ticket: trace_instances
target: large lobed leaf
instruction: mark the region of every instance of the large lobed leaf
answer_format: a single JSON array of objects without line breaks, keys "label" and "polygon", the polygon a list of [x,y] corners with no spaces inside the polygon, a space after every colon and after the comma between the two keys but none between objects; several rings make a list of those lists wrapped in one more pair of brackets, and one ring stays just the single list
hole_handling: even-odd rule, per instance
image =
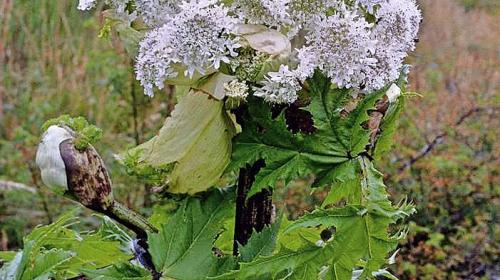
[{"label": "large lobed leaf", "polygon": [[184,279],[189,280],[204,279],[208,276],[217,274],[221,267],[233,268],[234,262],[232,258],[219,258],[214,255],[213,250],[215,239],[222,233],[225,220],[233,216],[232,205],[233,201],[232,194],[219,190],[214,190],[202,198],[190,197],[186,198],[175,214],[168,219],[167,223],[162,226],[159,233],[149,236],[148,241],[150,250],[156,269],[162,273],[163,277],[171,278],[180,280]]},{"label": "large lobed leaf", "polygon": [[258,99],[249,99],[248,108],[248,113],[244,115],[243,132],[234,139],[234,149],[229,170],[236,170],[263,158],[266,164],[257,175],[249,196],[264,188],[273,187],[277,181],[282,180],[288,182],[296,178],[312,174],[318,175],[314,187],[329,184],[344,171],[338,171],[348,162],[364,152],[370,140],[370,132],[362,126],[369,118],[368,111],[374,108],[374,103],[384,95],[384,90],[364,96],[351,111],[347,112],[352,105],[353,99],[349,90],[333,88],[329,80],[320,73],[316,73],[314,77],[309,81],[311,98],[310,105],[305,108],[310,114],[314,123],[314,132],[309,134],[293,133],[288,129],[285,113],[281,112],[275,119],[272,115],[272,108]]},{"label": "large lobed leaf", "polygon": [[[380,269],[386,264],[389,253],[394,250],[401,235],[390,235],[389,230],[390,226],[414,211],[412,206],[404,204],[394,206],[389,200],[381,174],[374,168],[372,163],[365,157],[360,157],[345,163],[343,183],[337,185],[341,190],[332,189],[334,196],[324,205],[330,208],[321,208],[306,214],[294,222],[288,224],[278,238],[279,248],[272,255],[267,254],[247,259],[242,258],[238,269],[220,276],[216,279],[352,279],[365,279],[372,278],[376,275],[389,275],[387,271]],[[321,240],[319,232],[313,233],[303,230],[312,230],[327,229],[333,231],[333,237],[328,240]],[[257,251],[266,242],[261,239],[266,233],[261,233],[252,238],[260,241],[246,246],[255,246]],[[334,207],[339,201],[344,201],[346,206]],[[269,248],[274,248],[273,242],[268,241]],[[244,247],[244,252],[252,249]],[[272,240],[271,236],[267,239]]]}]

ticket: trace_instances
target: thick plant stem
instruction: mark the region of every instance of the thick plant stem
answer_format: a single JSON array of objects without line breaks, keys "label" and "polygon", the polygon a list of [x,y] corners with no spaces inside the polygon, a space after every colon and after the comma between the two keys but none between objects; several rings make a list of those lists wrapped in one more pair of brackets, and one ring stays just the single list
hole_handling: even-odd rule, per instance
[{"label": "thick plant stem", "polygon": [[160,279],[161,275],[156,269],[152,260],[151,254],[149,252],[149,247],[147,242],[148,232],[155,232],[159,231],[143,217],[125,206],[115,201],[113,201],[111,206],[103,211],[107,216],[115,220],[129,229],[135,232],[137,237],[136,243],[134,245],[134,250],[136,258],[143,266],[151,272],[153,280],[157,280]]},{"label": "thick plant stem", "polygon": [[265,164],[263,160],[260,160],[251,166],[247,164],[247,167],[240,170],[237,189],[236,206],[236,214],[234,238],[233,253],[234,255],[238,255],[238,246],[246,244],[254,230],[258,232],[262,231],[265,226],[271,224],[272,220],[273,207],[272,202],[272,191],[267,189],[264,190],[256,194],[249,198],[247,196],[258,172]]},{"label": "thick plant stem", "polygon": [[129,209],[125,206],[115,201],[113,201],[112,205],[107,209],[105,214],[114,219],[120,223],[136,233],[138,238],[147,238],[147,232],[157,232],[158,230],[148,222],[145,218],[133,211]]}]

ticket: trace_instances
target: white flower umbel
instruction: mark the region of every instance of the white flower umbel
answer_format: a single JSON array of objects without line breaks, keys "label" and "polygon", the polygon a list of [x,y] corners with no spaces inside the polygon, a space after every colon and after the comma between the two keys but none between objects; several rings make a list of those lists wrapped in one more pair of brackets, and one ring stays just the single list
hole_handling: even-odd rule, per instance
[{"label": "white flower umbel", "polygon": [[298,77],[297,77],[295,72],[289,70],[289,67],[285,65],[281,65],[278,72],[270,72],[263,82],[263,86],[259,88],[254,88],[254,95],[262,98],[266,101],[271,103],[282,104],[289,104],[295,102],[297,99],[297,93],[301,88]]},{"label": "white flower umbel", "polygon": [[221,62],[228,63],[231,56],[237,56],[235,49],[240,47],[237,39],[231,38],[230,33],[236,23],[235,19],[228,15],[228,9],[218,4],[216,0],[184,2],[180,5],[181,11],[173,16],[171,20],[161,27],[149,32],[140,44],[139,54],[137,58],[136,69],[137,78],[141,83],[147,95],[153,95],[153,85],[161,89],[166,78],[174,77],[178,74],[173,68],[173,63],[179,63],[187,68],[183,74],[192,78],[196,70],[203,75],[209,67],[218,69]]},{"label": "white flower umbel", "polygon": [[224,89],[226,96],[240,100],[246,100],[246,99],[248,95],[249,88],[245,82],[241,82],[236,79],[224,84]]},{"label": "white flower umbel", "polygon": [[389,46],[393,48],[398,49],[403,52],[413,51],[415,47],[415,41],[419,28],[420,23],[422,19],[421,13],[414,0],[387,0],[380,4],[380,7],[375,14],[377,18],[377,24],[374,26],[373,31],[374,38],[378,40],[383,47]]},{"label": "white flower umbel", "polygon": [[[367,67],[376,63],[376,59],[371,57],[376,41],[370,37],[370,31],[371,25],[361,16],[355,10],[351,10],[345,7],[341,7],[338,12],[328,17],[325,17],[317,21],[308,35],[306,36],[308,48],[307,52],[311,52],[310,56],[315,56],[318,64],[317,68],[321,69],[338,87],[344,88],[359,87],[365,79],[364,69]],[[310,69],[312,65],[309,66],[304,69]],[[310,64],[310,59],[306,62]]]},{"label": "white flower umbel", "polygon": [[373,39],[377,41],[373,57],[377,60],[376,64],[367,67],[366,72],[365,91],[370,92],[374,90],[378,90],[399,77],[407,53],[415,48],[415,41],[421,19],[421,14],[416,5],[414,0],[388,0],[381,3],[375,14],[378,19],[377,23],[373,28],[371,35]]},{"label": "white flower umbel", "polygon": [[368,66],[364,69],[366,78],[363,84],[363,91],[369,93],[381,89],[389,83],[395,81],[400,75],[406,53],[400,51],[389,46],[384,47],[384,44],[377,44],[376,51],[372,58],[376,59],[377,63]]},{"label": "white flower umbel", "polygon": [[60,152],[60,145],[63,141],[74,138],[71,133],[71,132],[64,128],[54,125],[49,127],[43,135],[36,154],[36,165],[40,168],[42,181],[53,191],[59,194],[63,194],[67,191],[68,187],[65,165]]},{"label": "white flower umbel", "polygon": [[293,37],[301,29],[305,27],[314,20],[316,16],[325,16],[328,8],[338,6],[339,0],[236,0],[233,4],[234,11],[239,17],[241,21],[252,24],[262,24],[280,29],[284,28],[288,29],[288,36]]},{"label": "white flower umbel", "polygon": [[148,25],[152,27],[158,27],[166,23],[171,20],[172,16],[180,12],[181,10],[179,6],[182,0],[136,0],[135,2],[136,8],[139,14]]}]

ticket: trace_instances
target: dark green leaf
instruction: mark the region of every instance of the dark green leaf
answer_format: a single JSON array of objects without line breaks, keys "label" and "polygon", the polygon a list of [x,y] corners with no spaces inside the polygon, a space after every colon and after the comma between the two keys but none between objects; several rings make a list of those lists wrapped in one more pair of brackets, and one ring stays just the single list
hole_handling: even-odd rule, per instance
[{"label": "dark green leaf", "polygon": [[[191,280],[204,279],[213,273],[218,273],[221,263],[220,259],[216,257],[212,251],[216,237],[223,231],[223,222],[232,215],[232,195],[219,190],[212,190],[207,197],[203,198],[188,197],[183,204],[172,217],[169,218],[167,223],[162,226],[158,234],[152,234],[149,238],[149,246],[156,268],[163,273],[163,276],[181,280],[182,279]],[[223,265],[226,260],[222,261]]]}]

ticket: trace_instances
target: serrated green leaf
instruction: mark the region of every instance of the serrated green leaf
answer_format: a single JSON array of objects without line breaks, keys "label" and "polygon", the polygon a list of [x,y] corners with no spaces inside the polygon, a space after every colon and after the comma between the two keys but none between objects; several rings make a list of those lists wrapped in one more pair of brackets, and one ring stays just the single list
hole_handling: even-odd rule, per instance
[{"label": "serrated green leaf", "polygon": [[281,272],[291,270],[295,268],[301,267],[305,264],[310,262],[312,263],[324,258],[319,257],[321,256],[323,249],[310,243],[297,250],[291,250],[287,248],[284,248],[279,252],[271,256],[260,257],[249,263],[240,263],[240,269],[216,278],[214,279],[267,279],[266,275],[271,275],[271,279],[276,279],[275,277]]},{"label": "serrated green leaf", "polygon": [[402,112],[405,105],[405,101],[404,98],[399,98],[393,103],[389,104],[389,107],[380,125],[380,134],[378,137],[373,154],[374,159],[379,159],[392,147],[393,143],[392,139],[397,128],[397,121]]},{"label": "serrated green leaf", "polygon": [[333,89],[329,79],[317,72],[314,77],[307,82],[310,86],[311,103],[305,110],[309,111],[312,116],[316,130],[312,135],[293,134],[288,130],[283,111],[278,117],[272,118],[271,107],[259,99],[249,97],[248,112],[244,117],[243,132],[235,138],[232,160],[228,170],[236,170],[263,158],[266,164],[257,175],[249,195],[255,194],[264,188],[273,187],[279,179],[288,182],[296,178],[312,174],[317,174],[317,181],[314,186],[318,187],[328,184],[340,174],[336,169],[344,167],[343,164],[363,153],[369,143],[370,132],[362,126],[369,118],[368,111],[373,108],[376,101],[383,95],[384,91],[377,92],[366,96],[358,102],[356,107],[346,115],[342,113],[345,108],[353,99],[349,90]]},{"label": "serrated green leaf", "polygon": [[192,194],[204,191],[215,184],[222,174],[229,161],[231,153],[231,140],[235,132],[234,124],[225,109],[223,102],[212,99],[207,95],[199,92],[192,91],[183,97],[176,107],[171,117],[167,119],[159,134],[147,142],[133,149],[131,153],[141,151],[139,163],[159,168],[171,165],[173,169],[168,177],[168,193],[185,193]]},{"label": "serrated green leaf", "polygon": [[96,270],[83,270],[85,276],[92,280],[150,280],[151,278],[150,272],[149,272],[141,267],[137,266],[127,263],[121,263],[104,268]]},{"label": "serrated green leaf", "polygon": [[159,234],[152,234],[148,239],[150,251],[156,268],[163,273],[163,276],[180,280],[184,279],[189,280],[203,279],[215,273],[219,273],[220,266],[226,264],[227,259],[222,260],[216,257],[212,251],[213,245],[217,236],[223,231],[223,222],[230,217],[232,217],[232,209],[231,204],[233,201],[232,194],[218,190],[214,190],[208,194],[206,198],[201,198],[188,197],[184,203],[160,230]]},{"label": "serrated green leaf", "polygon": [[109,232],[105,234],[105,229],[109,230],[113,222],[109,221],[97,233],[81,235],[67,227],[76,223],[75,211],[72,211],[60,217],[55,223],[46,226],[42,226],[37,228],[24,238],[24,247],[8,265],[0,273],[0,279],[13,279],[18,280],[31,279],[48,279],[54,277],[57,279],[64,279],[79,276],[83,270],[89,270],[101,268],[118,262],[127,262],[133,258],[132,251],[124,249],[124,244],[125,240],[115,239],[117,231],[113,229],[114,235],[110,236]]},{"label": "serrated green leaf", "polygon": [[267,256],[272,254],[276,246],[277,239],[280,228],[281,222],[281,218],[280,220],[269,226],[265,228],[260,232],[256,232],[254,231],[246,245],[239,248],[240,257],[242,262],[249,262],[257,257],[262,256]]},{"label": "serrated green leaf", "polygon": [[46,251],[39,254],[34,258],[26,270],[25,270],[20,279],[25,280],[47,280],[51,278],[55,273],[56,269],[66,262],[67,262],[73,257],[73,253],[69,251],[65,251],[60,249],[52,249],[47,251]]}]

